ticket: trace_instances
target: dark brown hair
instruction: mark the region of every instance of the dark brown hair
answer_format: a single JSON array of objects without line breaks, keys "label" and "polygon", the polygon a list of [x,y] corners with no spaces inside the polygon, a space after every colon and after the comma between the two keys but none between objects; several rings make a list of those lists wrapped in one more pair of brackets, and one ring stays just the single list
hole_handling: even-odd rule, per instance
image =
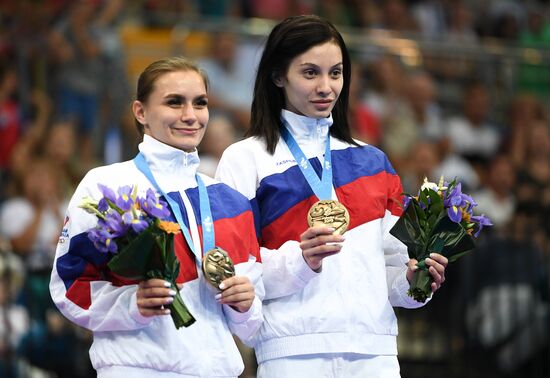
[{"label": "dark brown hair", "polygon": [[352,144],[356,144],[351,135],[347,116],[351,73],[351,64],[348,50],[341,35],[329,21],[314,15],[306,15],[289,17],[275,26],[268,37],[258,68],[255,82],[254,93],[251,109],[251,125],[246,136],[256,136],[265,140],[268,152],[272,154],[279,139],[281,123],[280,114],[285,105],[285,100],[283,90],[274,84],[274,77],[285,75],[292,59],[313,47],[331,41],[335,42],[341,49],[343,60],[343,87],[339,97],[332,111],[334,123],[330,130],[332,136]]}]

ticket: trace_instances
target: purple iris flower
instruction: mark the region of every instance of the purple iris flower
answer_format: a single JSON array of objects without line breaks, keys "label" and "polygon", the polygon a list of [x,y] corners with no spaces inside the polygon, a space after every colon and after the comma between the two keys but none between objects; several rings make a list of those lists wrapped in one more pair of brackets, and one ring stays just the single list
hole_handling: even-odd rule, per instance
[{"label": "purple iris flower", "polygon": [[106,212],[109,208],[109,204],[106,198],[104,196],[98,203],[98,211],[102,212],[102,213]]},{"label": "purple iris flower", "polygon": [[[458,183],[451,191],[450,193],[446,194],[444,201],[444,207],[447,208],[453,206],[457,206],[456,203],[458,197],[459,199],[460,197],[460,204],[457,205],[461,207],[462,202],[462,198],[461,183]],[[454,201],[455,205],[451,204],[452,201]]]},{"label": "purple iris flower", "polygon": [[477,206],[478,205],[472,197],[466,194],[462,193],[462,197],[465,203],[464,210],[471,215],[473,215],[473,208]]},{"label": "purple iris flower", "polygon": [[130,227],[126,224],[124,222],[121,215],[115,211],[107,213],[105,221],[101,220],[98,222],[99,226],[108,230],[112,232],[113,237],[117,237],[122,236],[126,234],[129,228]]},{"label": "purple iris flower", "polygon": [[491,226],[493,225],[489,218],[483,214],[479,216],[473,216],[472,215],[471,220],[479,225],[479,227],[475,233],[474,232],[474,237],[478,237],[480,233],[484,226]]},{"label": "purple iris flower", "polygon": [[406,209],[411,201],[411,197],[407,195],[405,197],[404,195],[403,202],[403,208]]},{"label": "purple iris flower", "polygon": [[118,191],[119,197],[117,198],[116,203],[117,206],[124,211],[126,211],[130,210],[134,203],[134,202],[131,195],[132,193],[132,187],[130,186],[123,186],[118,189]]},{"label": "purple iris flower", "polygon": [[114,191],[108,187],[102,184],[98,183],[97,185],[101,192],[104,198],[105,198],[115,203],[116,199],[116,195]]},{"label": "purple iris flower", "polygon": [[447,214],[451,220],[452,221],[456,223],[460,223],[462,219],[462,214],[461,209],[460,207],[452,206],[448,208],[447,209]]},{"label": "purple iris flower", "polygon": [[147,221],[138,217],[135,217],[133,212],[131,211],[127,211],[129,212],[125,212],[122,216],[122,219],[125,224],[130,226],[134,231],[134,232],[139,233],[147,228],[149,225]]},{"label": "purple iris flower", "polygon": [[447,214],[452,221],[456,223],[460,223],[462,219],[462,208],[467,207],[466,198],[470,198],[469,196],[465,195],[461,192],[461,183],[458,183],[444,199],[444,206],[447,210]]},{"label": "purple iris flower", "polygon": [[146,194],[146,198],[141,202],[141,206],[144,211],[149,215],[156,218],[163,219],[167,218],[171,214],[166,203],[158,198],[153,190],[149,189]]},{"label": "purple iris flower", "polygon": [[106,230],[98,227],[91,230],[88,234],[89,239],[93,242],[94,246],[101,252],[107,253],[108,252],[117,253],[118,247],[116,243],[113,239],[113,235]]}]

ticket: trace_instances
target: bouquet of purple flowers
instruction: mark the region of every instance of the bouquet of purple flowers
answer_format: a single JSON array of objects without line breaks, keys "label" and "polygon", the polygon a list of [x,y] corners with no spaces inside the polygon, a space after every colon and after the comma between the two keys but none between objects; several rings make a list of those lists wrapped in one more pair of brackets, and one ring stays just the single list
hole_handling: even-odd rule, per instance
[{"label": "bouquet of purple flowers", "polygon": [[152,278],[158,278],[163,279],[171,283],[171,289],[177,293],[172,303],[168,307],[176,328],[193,324],[195,320],[186,307],[179,293],[176,282],[180,270],[179,262],[174,252],[174,235],[181,231],[178,224],[165,220],[171,215],[166,202],[158,198],[152,189],[147,190],[145,198],[137,197],[137,187],[123,186],[118,189],[118,195],[111,189],[101,184],[97,184],[103,196],[99,201],[86,197],[80,207],[98,218],[97,226],[88,231],[88,237],[100,253],[106,253],[112,256],[107,265],[112,272],[127,279],[140,281]]},{"label": "bouquet of purple flowers", "polygon": [[417,196],[405,195],[403,214],[389,232],[407,246],[409,257],[417,260],[418,271],[416,270],[407,294],[417,301],[424,302],[431,294],[431,285],[433,281],[424,260],[433,252],[446,256],[449,262],[453,262],[476,247],[472,237],[478,237],[483,227],[493,225],[487,216],[482,215],[478,216],[473,214],[473,209],[477,204],[472,197],[462,192],[461,185],[454,180],[449,183],[444,182],[443,176],[438,184],[432,183],[425,180]]}]

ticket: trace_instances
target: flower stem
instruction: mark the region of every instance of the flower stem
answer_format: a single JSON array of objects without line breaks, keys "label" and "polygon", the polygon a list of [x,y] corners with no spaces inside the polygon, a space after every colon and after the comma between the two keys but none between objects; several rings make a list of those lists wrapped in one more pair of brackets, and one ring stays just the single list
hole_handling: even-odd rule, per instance
[{"label": "flower stem", "polygon": [[171,288],[177,292],[172,303],[169,307],[170,311],[170,314],[177,329],[181,328],[182,326],[187,327],[191,325],[195,322],[195,319],[189,311],[184,303],[178,289],[174,284]]},{"label": "flower stem", "polygon": [[408,291],[407,292],[408,295],[417,301],[424,303],[431,294],[432,293],[431,286],[432,281],[433,283],[433,278],[427,269],[420,268],[414,272],[413,278]]}]

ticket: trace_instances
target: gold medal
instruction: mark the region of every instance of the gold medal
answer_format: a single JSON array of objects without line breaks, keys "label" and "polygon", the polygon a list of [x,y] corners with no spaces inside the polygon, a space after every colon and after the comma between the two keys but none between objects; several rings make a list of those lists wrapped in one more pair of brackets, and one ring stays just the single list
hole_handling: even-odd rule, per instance
[{"label": "gold medal", "polygon": [[219,284],[226,279],[234,276],[235,274],[234,264],[226,251],[216,246],[215,248],[206,252],[203,257],[202,262],[202,270],[207,282],[208,282],[219,291]]},{"label": "gold medal", "polygon": [[338,235],[342,235],[348,228],[350,220],[349,214],[344,205],[335,200],[322,200],[317,202],[309,209],[307,219],[309,227],[322,226],[326,226],[334,228],[335,230],[333,234]]}]

